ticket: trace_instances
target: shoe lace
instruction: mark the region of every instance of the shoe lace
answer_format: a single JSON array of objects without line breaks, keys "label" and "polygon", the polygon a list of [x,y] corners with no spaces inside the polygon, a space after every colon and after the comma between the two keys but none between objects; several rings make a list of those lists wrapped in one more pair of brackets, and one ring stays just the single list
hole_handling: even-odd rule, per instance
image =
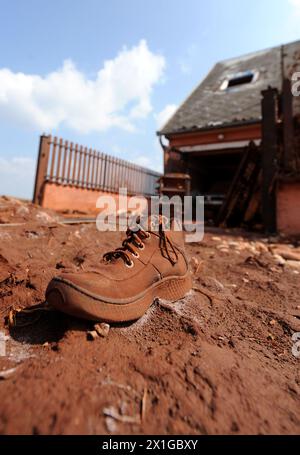
[{"label": "shoe lace", "polygon": [[[136,232],[128,228],[126,232],[126,237],[123,241],[121,246],[112,251],[107,252],[103,255],[103,259],[108,262],[109,262],[115,259],[122,258],[127,266],[132,266],[133,262],[129,255],[130,253],[134,256],[137,256],[136,252],[133,246],[135,246],[140,249],[144,249],[144,245],[143,240],[150,237],[150,232],[145,230],[140,226]],[[158,233],[151,231],[151,234],[159,237],[160,241],[159,246],[163,256],[169,259],[172,265],[176,264],[178,260],[178,254],[171,240],[168,236],[163,228],[163,222],[160,220],[159,225]],[[173,252],[174,257],[171,256]]]}]

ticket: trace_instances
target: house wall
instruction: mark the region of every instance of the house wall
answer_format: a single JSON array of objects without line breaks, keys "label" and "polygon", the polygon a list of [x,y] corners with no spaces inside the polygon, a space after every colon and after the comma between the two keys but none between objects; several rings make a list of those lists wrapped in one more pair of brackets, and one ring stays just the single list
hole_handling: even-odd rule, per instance
[{"label": "house wall", "polygon": [[173,134],[167,136],[169,143],[169,147],[165,149],[164,158],[164,168],[165,172],[186,172],[186,167],[184,161],[184,153],[182,156],[183,160],[179,160],[178,154],[171,149],[187,146],[207,145],[214,144],[219,144],[219,145],[241,141],[248,141],[261,139],[262,132],[260,122],[248,125],[242,125],[234,127],[218,128],[213,128],[209,130]]},{"label": "house wall", "polygon": [[280,181],[278,184],[277,195],[277,226],[278,232],[283,233],[289,235],[300,235],[300,181],[296,182],[284,182]]}]

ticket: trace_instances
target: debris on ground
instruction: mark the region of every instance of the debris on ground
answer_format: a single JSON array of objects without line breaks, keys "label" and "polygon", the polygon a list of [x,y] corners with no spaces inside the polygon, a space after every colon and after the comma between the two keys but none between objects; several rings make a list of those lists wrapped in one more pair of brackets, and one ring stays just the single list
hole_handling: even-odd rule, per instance
[{"label": "debris on ground", "polygon": [[131,416],[125,415],[120,414],[114,406],[108,406],[110,407],[105,407],[103,410],[103,415],[107,417],[110,417],[120,422],[125,423],[131,423],[140,424],[141,420],[139,415],[135,416]]},{"label": "debris on ground", "polygon": [[98,334],[96,330],[90,330],[92,331],[87,331],[87,339],[93,341],[97,339],[98,338]]},{"label": "debris on ground", "polygon": [[12,368],[5,370],[0,371],[0,380],[3,380],[11,378],[15,373],[17,371],[17,367],[13,368]]},{"label": "debris on ground", "polygon": [[106,337],[109,334],[110,326],[109,324],[103,322],[94,325],[94,328],[98,335],[102,337]]},{"label": "debris on ground", "polygon": [[[29,312],[33,308],[43,304],[46,286],[52,278],[63,270],[89,268],[102,258],[103,253],[119,245],[120,232],[98,232],[95,225],[89,224],[63,226],[57,222],[46,223],[46,217],[35,217],[40,208],[24,201],[0,197],[0,331],[6,338],[0,340],[0,372],[8,378],[0,381],[0,434],[130,434],[137,432],[144,434],[237,434],[298,434],[300,430],[299,359],[292,354],[293,334],[300,332],[299,292],[300,288],[298,263],[299,240],[279,237],[270,238],[236,229],[206,229],[203,241],[186,244],[187,255],[196,259],[192,291],[184,298],[176,302],[160,301],[152,306],[140,320],[124,324],[116,324],[100,329],[107,337],[102,341],[93,323],[51,311]],[[85,342],[88,330],[95,333],[95,342]],[[5,320],[11,309],[10,324],[5,325]],[[43,210],[55,219],[55,212]],[[20,371],[7,372],[19,366]],[[26,232],[37,233],[29,237]]]}]

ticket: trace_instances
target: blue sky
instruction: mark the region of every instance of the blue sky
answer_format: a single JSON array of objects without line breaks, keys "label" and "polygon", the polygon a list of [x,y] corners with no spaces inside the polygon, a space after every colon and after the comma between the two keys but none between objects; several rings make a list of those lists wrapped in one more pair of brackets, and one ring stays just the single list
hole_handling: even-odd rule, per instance
[{"label": "blue sky", "polygon": [[234,0],[146,0],[0,0],[0,193],[31,198],[39,136],[42,132],[51,133],[158,170],[162,170],[162,154],[155,133],[158,128],[206,74],[216,61],[295,40],[300,39],[300,0],[253,0],[249,2]]}]

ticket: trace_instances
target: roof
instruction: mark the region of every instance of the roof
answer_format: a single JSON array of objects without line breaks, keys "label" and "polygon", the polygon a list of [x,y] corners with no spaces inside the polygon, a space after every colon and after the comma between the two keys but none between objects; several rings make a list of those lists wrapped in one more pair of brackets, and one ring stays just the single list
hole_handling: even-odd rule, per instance
[{"label": "roof", "polygon": [[[261,121],[261,91],[270,87],[281,89],[282,79],[282,74],[285,56],[291,68],[291,62],[299,68],[300,41],[249,54],[217,63],[202,82],[198,85],[178,109],[172,117],[157,134],[163,135],[229,125],[238,123]],[[243,76],[247,76],[250,71],[253,75],[252,82],[226,88],[226,81],[232,78]]]}]

